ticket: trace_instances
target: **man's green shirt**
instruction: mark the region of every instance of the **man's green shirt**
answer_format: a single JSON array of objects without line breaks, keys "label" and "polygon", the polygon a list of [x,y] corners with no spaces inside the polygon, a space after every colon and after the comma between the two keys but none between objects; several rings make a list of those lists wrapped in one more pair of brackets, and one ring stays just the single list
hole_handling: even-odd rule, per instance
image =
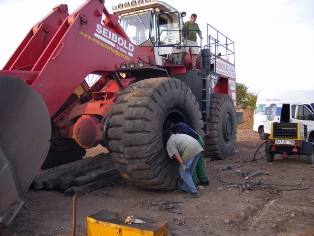
[{"label": "man's green shirt", "polygon": [[200,31],[200,29],[197,23],[192,23],[189,21],[184,23],[184,31],[186,31],[186,39],[191,41],[195,41],[196,43],[197,39],[197,33],[201,32]]}]

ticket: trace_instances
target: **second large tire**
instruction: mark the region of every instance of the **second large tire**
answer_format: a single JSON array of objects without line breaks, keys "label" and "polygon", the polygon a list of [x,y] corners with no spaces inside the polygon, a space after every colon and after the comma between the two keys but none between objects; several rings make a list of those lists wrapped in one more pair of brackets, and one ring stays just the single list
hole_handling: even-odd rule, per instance
[{"label": "second large tire", "polygon": [[234,154],[235,145],[236,143],[236,114],[234,105],[233,101],[229,95],[221,94],[212,94],[211,97],[210,115],[209,126],[209,133],[206,137],[205,155],[213,159],[220,160],[225,159],[229,157]]},{"label": "second large tire", "polygon": [[118,94],[115,105],[112,109],[112,117],[110,118],[108,136],[111,153],[117,169],[126,180],[137,186],[148,189],[167,190],[176,188],[179,182],[178,163],[168,157],[165,146],[166,142],[164,133],[165,127],[168,121],[176,122],[180,121],[184,121],[191,125],[194,129],[200,132],[203,126],[199,105],[195,97],[189,88],[181,81],[173,78],[164,77],[142,80],[131,85]]}]

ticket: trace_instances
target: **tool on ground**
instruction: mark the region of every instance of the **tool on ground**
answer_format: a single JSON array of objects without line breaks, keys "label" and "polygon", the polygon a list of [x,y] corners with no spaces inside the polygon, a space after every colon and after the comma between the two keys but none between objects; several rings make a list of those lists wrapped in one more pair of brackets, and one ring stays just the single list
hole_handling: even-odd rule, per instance
[{"label": "tool on ground", "polygon": [[77,220],[77,197],[75,193],[72,197],[72,236],[76,236]]}]

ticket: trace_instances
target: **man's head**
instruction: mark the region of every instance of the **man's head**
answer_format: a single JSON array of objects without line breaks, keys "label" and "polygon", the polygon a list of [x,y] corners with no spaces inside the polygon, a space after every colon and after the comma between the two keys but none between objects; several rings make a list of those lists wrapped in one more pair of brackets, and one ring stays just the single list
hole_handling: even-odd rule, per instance
[{"label": "man's head", "polygon": [[197,15],[194,13],[193,13],[190,18],[190,21],[193,23],[195,23],[197,18]]}]

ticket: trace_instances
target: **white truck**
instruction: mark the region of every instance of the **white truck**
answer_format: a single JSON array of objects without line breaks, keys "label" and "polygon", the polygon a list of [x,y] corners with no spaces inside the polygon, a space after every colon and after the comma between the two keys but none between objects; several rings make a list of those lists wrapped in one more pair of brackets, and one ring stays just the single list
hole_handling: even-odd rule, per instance
[{"label": "white truck", "polygon": [[284,104],[290,104],[290,122],[296,122],[301,123],[308,126],[308,134],[312,133],[309,131],[314,131],[314,121],[313,117],[314,111],[314,91],[308,90],[287,90],[283,91],[273,90],[266,90],[259,93],[257,100],[256,107],[254,113],[254,120],[253,131],[258,132],[261,139],[266,139],[271,132],[271,124],[274,122],[280,122],[280,116],[283,103]]}]

